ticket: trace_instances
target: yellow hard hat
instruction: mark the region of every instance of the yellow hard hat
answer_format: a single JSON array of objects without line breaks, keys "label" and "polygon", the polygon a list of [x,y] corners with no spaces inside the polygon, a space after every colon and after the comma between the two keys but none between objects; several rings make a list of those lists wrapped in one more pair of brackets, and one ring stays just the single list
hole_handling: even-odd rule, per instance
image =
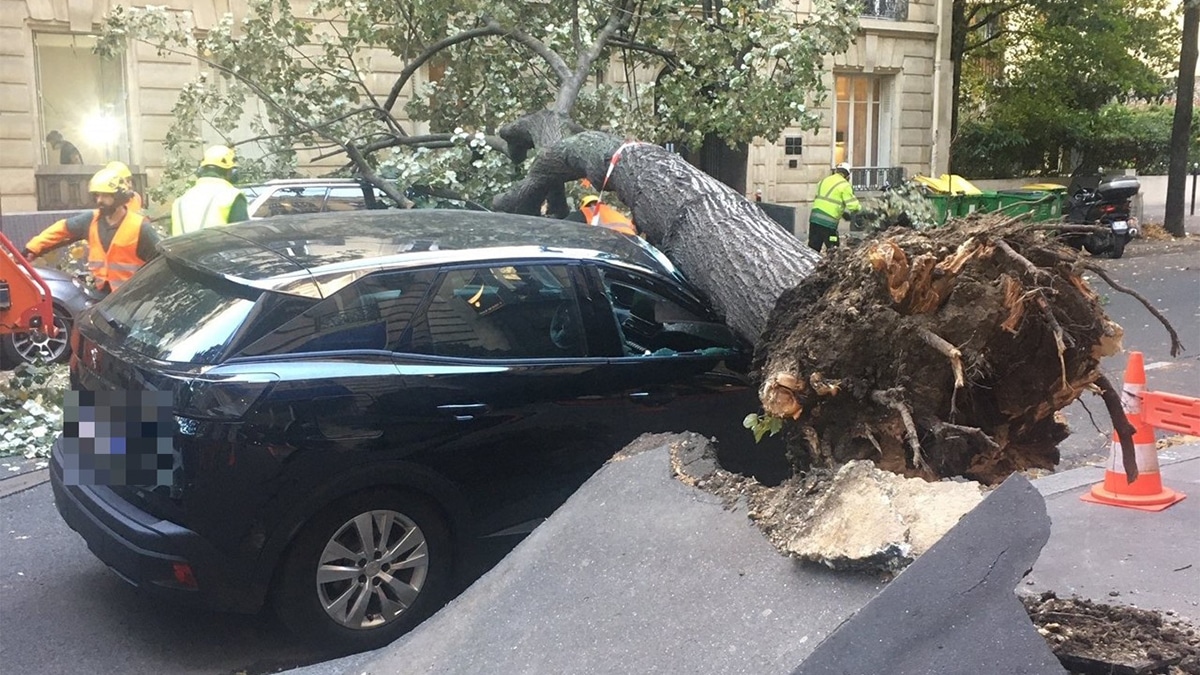
[{"label": "yellow hard hat", "polygon": [[120,178],[125,189],[133,190],[133,186],[132,175],[131,171],[127,165],[119,161],[110,161],[104,169],[113,171]]},{"label": "yellow hard hat", "polygon": [[200,166],[211,166],[227,170],[234,168],[236,164],[234,151],[229,147],[222,145],[214,145],[205,150]]},{"label": "yellow hard hat", "polygon": [[583,197],[581,201],[581,208],[589,206],[600,201],[598,196],[594,195],[588,195]]},{"label": "yellow hard hat", "polygon": [[124,191],[123,179],[118,172],[108,167],[99,171],[90,179],[88,188],[90,193],[109,194],[118,194]]}]

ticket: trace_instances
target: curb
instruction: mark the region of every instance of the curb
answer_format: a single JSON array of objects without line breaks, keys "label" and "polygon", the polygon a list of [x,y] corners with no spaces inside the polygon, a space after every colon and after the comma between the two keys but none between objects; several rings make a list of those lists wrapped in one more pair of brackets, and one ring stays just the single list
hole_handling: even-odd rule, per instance
[{"label": "curb", "polygon": [[49,480],[48,459],[44,458],[27,459],[20,456],[0,458],[0,498],[7,497],[42,484]]}]

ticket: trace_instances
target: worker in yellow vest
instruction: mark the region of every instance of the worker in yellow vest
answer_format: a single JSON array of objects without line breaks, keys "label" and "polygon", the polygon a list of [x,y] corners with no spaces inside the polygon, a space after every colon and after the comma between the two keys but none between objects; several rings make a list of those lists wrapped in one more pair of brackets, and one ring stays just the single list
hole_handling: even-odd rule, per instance
[{"label": "worker in yellow vest", "polygon": [[249,220],[246,196],[231,183],[236,162],[234,150],[226,146],[220,145],[207,148],[197,171],[197,182],[173,203],[171,218],[171,236],[197,231],[204,228]]},{"label": "worker in yellow vest", "polygon": [[838,224],[843,216],[860,211],[862,207],[855,195],[850,180],[850,165],[844,162],[837,165],[833,173],[825,178],[818,184],[810,215],[809,224],[808,245],[819,253],[824,245],[832,249],[839,245]]},{"label": "worker in yellow vest", "polygon": [[144,216],[129,207],[133,192],[125,188],[123,180],[116,170],[105,168],[95,174],[89,182],[89,190],[98,208],[53,223],[27,243],[23,255],[31,260],[61,246],[84,239],[88,242],[88,267],[96,288],[105,293],[116,290],[130,278],[142,266],[157,256],[156,246],[161,238]]}]

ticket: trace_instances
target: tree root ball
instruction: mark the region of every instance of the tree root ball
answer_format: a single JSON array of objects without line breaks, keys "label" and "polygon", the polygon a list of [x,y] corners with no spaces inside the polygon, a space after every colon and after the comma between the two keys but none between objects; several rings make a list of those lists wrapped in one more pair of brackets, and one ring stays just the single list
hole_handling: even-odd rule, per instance
[{"label": "tree root ball", "polygon": [[1080,276],[1084,266],[1078,255],[1039,232],[991,217],[959,220],[934,230],[890,230],[856,248],[835,250],[799,285],[780,296],[757,349],[756,365],[763,383],[760,393],[765,412],[787,419],[790,453],[798,469],[837,466],[856,459],[870,459],[883,469],[931,479],[958,476],[994,485],[1013,472],[1030,468],[1053,468],[1059,460],[1057,445],[1069,432],[1054,415],[1100,379],[1099,360],[1120,350],[1121,328],[1106,317],[1095,294]]}]

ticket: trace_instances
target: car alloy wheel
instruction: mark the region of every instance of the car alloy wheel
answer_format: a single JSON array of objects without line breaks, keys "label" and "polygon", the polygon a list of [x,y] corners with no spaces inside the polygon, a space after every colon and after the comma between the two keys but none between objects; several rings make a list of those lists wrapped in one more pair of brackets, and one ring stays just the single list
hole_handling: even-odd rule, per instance
[{"label": "car alloy wheel", "polygon": [[416,494],[377,488],[327,505],[299,531],[282,561],[272,599],[277,614],[292,631],[325,647],[348,652],[374,649],[390,643],[438,609],[447,597],[454,565],[451,532],[442,513],[428,499]]},{"label": "car alloy wheel", "polygon": [[373,628],[395,620],[412,605],[423,589],[429,570],[428,548],[424,534],[417,524],[403,514],[392,510],[376,510],[360,514],[343,524],[329,540],[321,554],[316,572],[316,586],[320,602],[326,613],[337,623],[351,629]]},{"label": "car alloy wheel", "polygon": [[5,346],[11,357],[18,362],[26,363],[47,362],[64,362],[69,355],[69,338],[71,323],[65,312],[56,306],[53,310],[53,320],[57,333],[53,338],[43,332],[33,332],[15,333],[4,337],[7,343]]}]

